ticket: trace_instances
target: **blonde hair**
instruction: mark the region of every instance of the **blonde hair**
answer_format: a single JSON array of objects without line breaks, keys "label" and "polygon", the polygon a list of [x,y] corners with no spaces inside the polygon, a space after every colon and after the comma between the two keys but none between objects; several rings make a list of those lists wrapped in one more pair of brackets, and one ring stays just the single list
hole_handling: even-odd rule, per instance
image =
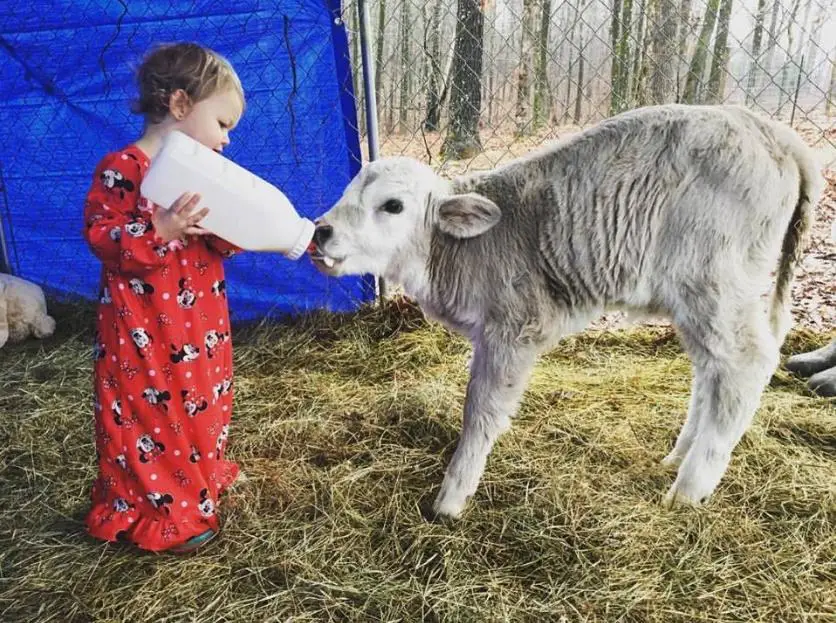
[{"label": "blonde hair", "polygon": [[159,45],[147,54],[137,72],[137,83],[139,96],[132,108],[135,113],[144,115],[147,122],[158,123],[164,120],[169,112],[170,95],[181,89],[187,94],[192,103],[196,103],[226,89],[234,89],[240,97],[243,108],[245,104],[244,92],[239,77],[227,59],[214,51],[195,43],[175,43]]}]

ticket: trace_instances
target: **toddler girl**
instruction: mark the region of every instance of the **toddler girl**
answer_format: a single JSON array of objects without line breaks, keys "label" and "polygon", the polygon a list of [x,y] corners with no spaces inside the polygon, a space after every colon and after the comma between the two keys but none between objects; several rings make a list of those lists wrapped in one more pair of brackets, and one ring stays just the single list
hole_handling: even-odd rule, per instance
[{"label": "toddler girl", "polygon": [[229,142],[229,134],[243,114],[244,96],[240,80],[228,61],[213,51],[189,42],[155,48],[145,59],[138,72],[139,98],[134,110],[145,117],[144,133],[135,143],[104,157],[96,168],[84,211],[86,241],[103,264],[95,348],[95,432],[99,475],[92,488],[92,507],[85,522],[91,535],[110,542],[122,537],[145,550],[191,551],[218,534],[217,497],[238,477],[238,467],[224,457],[232,405],[232,356],[223,259],[236,251],[235,247],[198,227],[207,210],[196,210],[199,197],[187,192],[171,206],[154,206],[138,193],[143,176],[167,134],[178,129],[219,153]]}]

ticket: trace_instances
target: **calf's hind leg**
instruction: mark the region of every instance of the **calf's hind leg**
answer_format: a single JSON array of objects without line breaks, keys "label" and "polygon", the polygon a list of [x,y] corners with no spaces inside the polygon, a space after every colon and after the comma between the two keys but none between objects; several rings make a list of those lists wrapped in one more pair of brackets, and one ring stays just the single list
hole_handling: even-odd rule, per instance
[{"label": "calf's hind leg", "polygon": [[692,398],[692,406],[697,405],[695,433],[681,463],[676,480],[665,497],[665,505],[682,504],[699,505],[712,494],[725,472],[733,450],[748,427],[759,405],[762,393],[778,363],[778,346],[765,317],[759,310],[757,303],[752,303],[723,318],[704,316],[711,319],[705,323],[678,322],[685,346],[692,359],[697,381],[692,389],[699,394]]}]

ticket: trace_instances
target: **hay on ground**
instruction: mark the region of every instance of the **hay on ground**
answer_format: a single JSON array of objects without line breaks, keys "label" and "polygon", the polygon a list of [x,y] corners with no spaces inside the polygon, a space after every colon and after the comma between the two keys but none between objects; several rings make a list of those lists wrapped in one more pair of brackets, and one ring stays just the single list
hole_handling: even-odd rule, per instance
[{"label": "hay on ground", "polygon": [[[705,509],[666,511],[658,504],[674,475],[658,466],[681,425],[689,394],[690,365],[668,327],[574,336],[539,363],[513,429],[496,446],[477,494],[458,523],[429,523],[424,517],[456,442],[466,378],[467,344],[400,301],[347,316],[319,314],[291,323],[243,329],[235,334],[236,404],[229,452],[249,477],[225,499],[223,536],[193,557],[144,554],[125,547],[101,544],[85,536],[82,522],[94,473],[88,311],[58,310],[59,334],[44,342],[29,342],[1,350],[0,439],[0,620],[13,622],[176,621],[826,621],[836,616],[836,415],[833,402],[811,396],[800,381],[778,371],[712,502]],[[795,332],[789,348],[798,350],[824,343],[830,336]]]}]

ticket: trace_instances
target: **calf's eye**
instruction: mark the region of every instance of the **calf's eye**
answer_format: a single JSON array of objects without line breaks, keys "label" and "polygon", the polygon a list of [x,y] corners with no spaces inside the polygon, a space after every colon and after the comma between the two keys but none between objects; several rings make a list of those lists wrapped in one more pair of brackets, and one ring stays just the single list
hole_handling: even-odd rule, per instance
[{"label": "calf's eye", "polygon": [[384,211],[391,214],[400,214],[403,210],[403,205],[401,201],[394,199],[390,199],[383,204],[381,208]]}]

